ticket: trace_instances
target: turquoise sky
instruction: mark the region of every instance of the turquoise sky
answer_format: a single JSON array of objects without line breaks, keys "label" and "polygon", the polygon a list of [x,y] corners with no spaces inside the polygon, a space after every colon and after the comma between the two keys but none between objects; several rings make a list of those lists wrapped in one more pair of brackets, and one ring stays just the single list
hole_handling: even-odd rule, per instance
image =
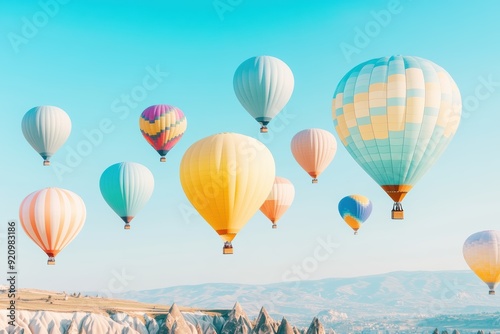
[{"label": "turquoise sky", "polygon": [[[151,1],[83,0],[0,1],[0,101],[3,120],[0,220],[18,219],[19,204],[30,192],[51,186],[66,188],[79,194],[87,205],[87,219],[82,232],[57,257],[57,266],[46,266],[46,255],[25,235],[18,223],[18,286],[58,290],[96,290],[104,293],[211,282],[260,283],[365,275],[402,270],[468,269],[462,255],[462,244],[470,234],[487,229],[499,229],[498,210],[500,122],[500,43],[499,5],[493,1],[272,1],[257,0]],[[459,85],[464,105],[463,116],[457,134],[440,160],[420,181],[404,201],[405,221],[390,220],[391,199],[352,159],[341,144],[334,160],[315,186],[291,156],[290,139],[300,130],[316,127],[331,131],[337,139],[331,116],[331,100],[338,81],[354,66],[369,59],[397,54],[426,57],[446,69]],[[263,141],[274,155],[278,175],[290,179],[296,187],[295,201],[274,231],[263,214],[258,211],[234,240],[235,255],[222,256],[220,238],[191,207],[180,186],[179,165],[184,151],[198,139],[223,131],[239,132]],[[272,123],[268,135],[260,135],[259,126],[238,102],[232,87],[233,73],[241,62],[255,55],[272,55],[285,61],[295,74],[295,90],[287,106]],[[99,191],[99,176],[108,166],[121,161],[134,161],[145,165],[154,173],[156,186],[151,200],[133,221],[131,231],[124,231],[122,222],[106,204]],[[36,105],[58,105],[71,116],[73,127],[70,138],[53,158],[51,167],[42,167],[42,160],[22,136],[21,120],[25,112]],[[147,106],[164,103],[180,107],[188,119],[188,131],[163,163],[138,131],[138,116]],[[338,214],[337,203],[343,196],[357,193],[370,197],[374,206],[372,215],[356,237]],[[0,267],[6,268],[5,233],[1,240]],[[149,80],[149,89],[144,89],[144,80]]]}]

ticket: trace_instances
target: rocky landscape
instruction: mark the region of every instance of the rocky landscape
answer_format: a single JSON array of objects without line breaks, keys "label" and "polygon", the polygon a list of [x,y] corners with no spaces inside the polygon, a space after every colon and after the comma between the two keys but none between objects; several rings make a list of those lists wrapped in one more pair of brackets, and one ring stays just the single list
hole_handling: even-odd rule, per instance
[{"label": "rocky landscape", "polygon": [[186,309],[182,311],[176,304],[172,304],[167,310],[165,306],[145,304],[78,295],[69,295],[62,293],[53,293],[40,291],[20,290],[19,297],[15,301],[18,308],[15,312],[15,326],[11,325],[9,315],[6,309],[9,302],[5,290],[1,295],[0,304],[3,309],[0,313],[0,334],[9,334],[13,333],[34,334],[326,334],[324,329],[318,318],[314,318],[308,328],[298,328],[289,323],[285,317],[278,321],[271,318],[265,308],[261,308],[259,315],[256,319],[250,319],[237,301],[231,310],[202,310]]},{"label": "rocky landscape", "polygon": [[49,311],[28,311],[22,310],[17,312],[16,326],[10,326],[5,311],[0,317],[0,334],[20,333],[29,334],[102,334],[106,333],[113,334],[270,334],[324,334],[325,330],[317,318],[314,318],[309,328],[301,329],[291,325],[284,317],[279,323],[272,319],[264,308],[254,322],[249,319],[238,303],[226,317],[220,316],[209,316],[201,312],[181,312],[174,303],[166,316],[140,314],[112,313],[108,315],[81,312],[65,313]]}]

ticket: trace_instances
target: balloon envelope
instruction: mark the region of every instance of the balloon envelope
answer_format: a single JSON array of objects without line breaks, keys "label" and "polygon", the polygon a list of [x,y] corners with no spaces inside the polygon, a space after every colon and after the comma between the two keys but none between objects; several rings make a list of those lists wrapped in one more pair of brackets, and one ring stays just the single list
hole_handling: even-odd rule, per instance
[{"label": "balloon envelope", "polygon": [[354,230],[356,235],[358,230],[361,226],[369,217],[372,211],[372,203],[367,197],[360,195],[351,195],[345,197],[341,199],[338,205],[338,209],[341,216],[348,225]]},{"label": "balloon envelope", "polygon": [[50,165],[50,159],[66,141],[70,134],[72,125],[70,118],[66,112],[60,108],[53,106],[39,106],[33,108],[26,112],[22,120],[22,131],[25,138],[28,142],[41,156],[44,160],[44,166]]},{"label": "balloon envelope", "polygon": [[175,146],[182,137],[187,127],[187,120],[181,109],[168,105],[162,104],[160,105],[154,105],[147,108],[143,111],[139,119],[139,126],[142,134],[148,143],[159,153],[161,157],[160,161],[164,162],[166,154]]},{"label": "balloon envelope", "polygon": [[275,166],[273,156],[265,145],[253,138],[235,133],[220,133],[202,139],[193,144],[185,153],[181,161],[180,170],[180,178],[182,187],[187,197],[193,206],[222,239],[230,244],[237,234],[260,207],[270,193],[275,177]]},{"label": "balloon envelope", "polygon": [[250,58],[240,64],[235,73],[233,79],[233,87],[238,100],[253,118],[262,125],[261,132],[267,132],[267,125],[284,107],[288,102],[292,94],[294,87],[294,78],[291,69],[281,60],[275,57],[269,56],[259,56]]},{"label": "balloon envelope", "polygon": [[500,281],[500,231],[490,230],[475,233],[468,237],[464,243],[463,248],[463,255],[467,263],[471,269],[481,280],[487,284],[490,290],[488,294],[495,294],[495,289]]},{"label": "balloon envelope", "polygon": [[288,179],[281,177],[276,177],[272,188],[267,198],[262,205],[260,209],[273,224],[273,228],[276,228],[276,223],[292,204],[295,194],[295,190],[293,185]]},{"label": "balloon envelope", "polygon": [[22,202],[19,209],[19,216],[22,227],[24,231],[49,257],[48,264],[55,264],[55,256],[74,239],[83,227],[86,217],[86,208],[82,199],[75,193],[65,189],[57,188],[44,188],[28,195]]},{"label": "balloon envelope", "polygon": [[125,230],[130,228],[129,224],[136,215],[146,204],[149,200],[154,190],[154,179],[153,175],[148,168],[138,163],[132,162],[122,162],[111,165],[102,173],[99,184],[101,193],[106,202],[125,223]]},{"label": "balloon envelope", "polygon": [[461,97],[457,86],[452,78],[444,69],[432,62],[423,58],[408,56],[393,56],[369,60],[355,67],[346,74],[339,83],[334,94],[332,105],[332,115],[335,129],[340,139],[352,157],[387,193],[396,203],[400,202],[416,183],[441,155],[452,139],[458,127],[461,115]]},{"label": "balloon envelope", "polygon": [[317,177],[326,169],[333,159],[337,150],[337,143],[335,137],[329,132],[325,130],[313,128],[300,131],[292,138],[291,145],[291,150],[295,159],[304,170],[313,178],[312,182],[317,183]]}]

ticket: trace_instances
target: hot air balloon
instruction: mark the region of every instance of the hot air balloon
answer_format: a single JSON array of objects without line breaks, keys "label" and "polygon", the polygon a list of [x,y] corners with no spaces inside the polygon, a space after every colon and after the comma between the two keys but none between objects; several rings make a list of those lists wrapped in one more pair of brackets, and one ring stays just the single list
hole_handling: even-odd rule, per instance
[{"label": "hot air balloon", "polygon": [[233,79],[233,87],[236,95],[239,101],[253,118],[262,125],[260,131],[262,133],[266,133],[268,124],[284,107],[288,102],[292,94],[294,86],[294,78],[291,69],[280,59],[270,56],[257,56],[252,57],[241,63],[235,72]]},{"label": "hot air balloon", "polygon": [[337,150],[337,145],[335,137],[329,132],[325,130],[312,128],[300,131],[292,138],[291,145],[292,154],[301,167],[313,178],[311,183],[317,183],[318,181],[317,177],[326,169],[333,159]]},{"label": "hot air balloon", "polygon": [[154,105],[147,108],[143,111],[139,119],[139,126],[142,134],[146,140],[161,156],[160,161],[165,163],[166,159],[166,155],[177,143],[182,137],[187,127],[187,119],[181,110],[177,107],[161,104],[163,105]]},{"label": "hot air balloon", "polygon": [[295,190],[293,185],[288,179],[281,177],[275,177],[274,183],[270,193],[260,208],[262,212],[272,223],[272,228],[277,228],[276,223],[292,204],[295,194]]},{"label": "hot air balloon", "polygon": [[264,144],[253,138],[235,133],[219,133],[200,140],[195,143],[185,152],[180,165],[180,179],[183,190],[192,205],[225,242],[222,254],[232,254],[233,250],[231,242],[248,221],[259,209],[270,193],[275,177],[275,166],[273,156]]},{"label": "hot air balloon", "polygon": [[445,70],[429,60],[410,56],[393,56],[369,60],[355,67],[346,74],[339,83],[334,94],[332,105],[332,115],[336,132],[349,153],[354,159],[383,189],[394,201],[392,219],[404,219],[401,202],[405,196],[441,155],[453,137],[459,124],[461,113],[461,99],[459,90],[452,78]]},{"label": "hot air balloon", "polygon": [[489,286],[489,295],[494,295],[496,286],[500,283],[500,231],[492,230],[488,230],[471,234],[466,240],[463,246],[463,255],[468,265],[475,274],[484,282]]},{"label": "hot air balloon", "polygon": [[124,229],[130,229],[130,223],[136,215],[146,204],[149,200],[154,189],[154,179],[153,175],[148,168],[138,163],[132,162],[121,162],[109,166],[102,174],[100,178],[100,190],[103,197],[107,203],[125,223]]},{"label": "hot air balloon", "polygon": [[19,209],[19,214],[21,225],[24,231],[49,257],[47,263],[49,265],[54,265],[57,254],[73,240],[83,227],[86,217],[86,208],[84,202],[78,195],[71,191],[64,189],[51,187],[36,191],[27,196],[22,202]]},{"label": "hot air balloon", "polygon": [[56,152],[67,140],[71,131],[71,120],[67,113],[60,108],[53,106],[39,106],[31,109],[25,114],[22,120],[22,131],[24,136],[28,142],[41,156],[44,159],[43,166],[50,166],[50,159]]},{"label": "hot air balloon", "polygon": [[369,217],[372,211],[372,203],[367,197],[360,195],[350,195],[342,198],[338,205],[338,209],[341,216],[348,225],[354,230],[354,235],[358,234],[358,230],[361,226]]}]

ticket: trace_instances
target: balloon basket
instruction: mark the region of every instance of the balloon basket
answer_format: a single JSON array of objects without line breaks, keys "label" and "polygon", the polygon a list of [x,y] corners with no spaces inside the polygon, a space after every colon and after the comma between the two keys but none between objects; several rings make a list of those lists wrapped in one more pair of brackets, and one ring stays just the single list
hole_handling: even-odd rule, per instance
[{"label": "balloon basket", "polygon": [[401,202],[394,202],[391,214],[391,218],[400,220],[404,219],[404,213],[403,208]]},{"label": "balloon basket", "polygon": [[489,295],[495,295],[495,291],[494,290],[490,290],[489,293]]},{"label": "balloon basket", "polygon": [[131,229],[130,228],[130,223],[129,225],[128,223],[124,225],[124,229],[127,230]]},{"label": "balloon basket", "polygon": [[260,133],[268,133],[268,128],[266,126],[262,126],[260,129]]},{"label": "balloon basket", "polygon": [[49,257],[49,259],[47,261],[47,265],[55,265],[55,258],[53,257]]},{"label": "balloon basket", "polygon": [[273,229],[276,229],[277,227],[276,223],[275,225],[274,223],[272,226]]},{"label": "balloon basket", "polygon": [[356,231],[354,231],[354,235],[358,235],[358,232]]},{"label": "balloon basket", "polygon": [[166,162],[166,157],[162,156],[160,159],[160,162]]},{"label": "balloon basket", "polygon": [[313,178],[315,179],[312,179],[312,184],[314,184],[318,183],[318,179],[317,178]]},{"label": "balloon basket", "polygon": [[50,166],[50,161],[48,160],[44,160],[43,162],[43,166]]},{"label": "balloon basket", "polygon": [[228,248],[224,247],[223,250],[223,254],[233,254],[233,250],[232,246],[231,248]]},{"label": "balloon basket", "polygon": [[402,210],[392,210],[391,214],[391,218],[395,220],[400,220],[404,219],[404,211]]}]

